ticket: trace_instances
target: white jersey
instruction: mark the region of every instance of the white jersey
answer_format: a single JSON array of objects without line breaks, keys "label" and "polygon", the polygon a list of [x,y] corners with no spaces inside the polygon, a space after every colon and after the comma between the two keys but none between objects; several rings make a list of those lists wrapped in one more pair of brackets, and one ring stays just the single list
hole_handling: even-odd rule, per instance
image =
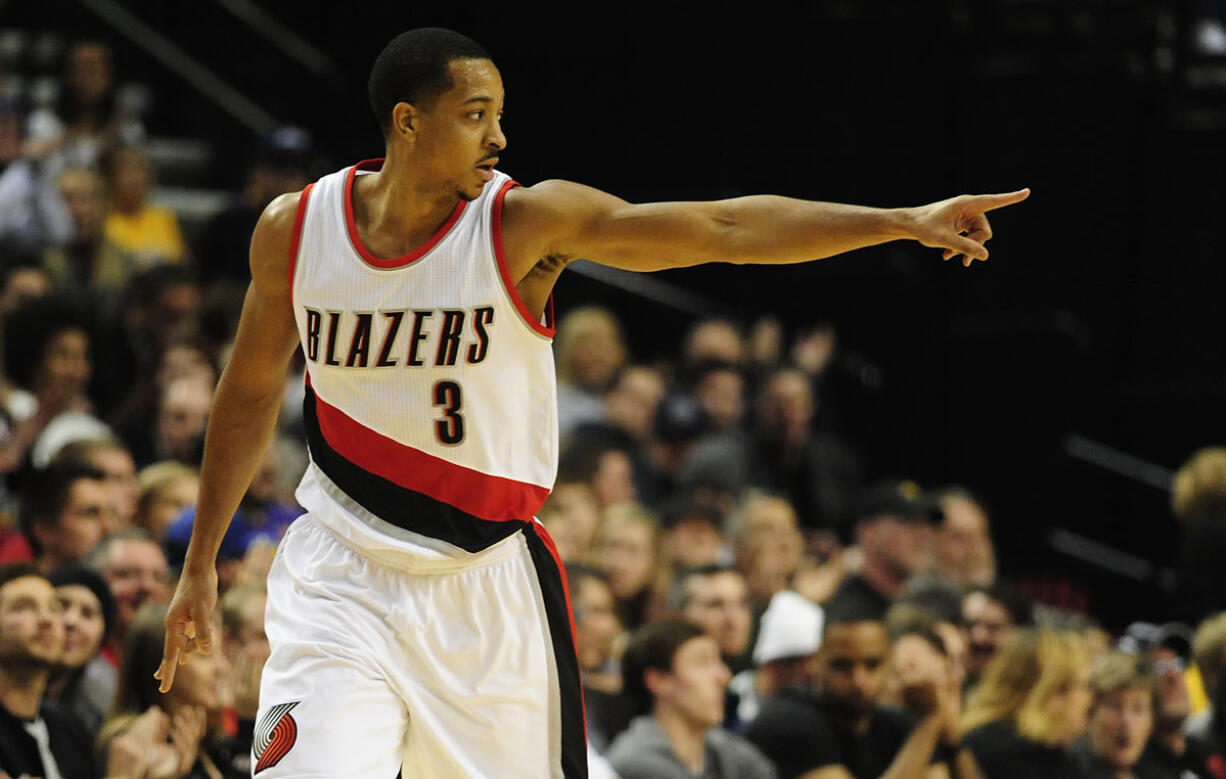
[{"label": "white jersey", "polygon": [[305,189],[300,199],[289,269],[292,303],[307,364],[307,387],[304,416],[312,463],[299,490],[299,500],[310,512],[330,508],[311,504],[326,500],[353,513],[355,506],[392,525],[472,551],[482,550],[528,523],[547,496],[556,475],[558,435],[551,327],[534,320],[513,286],[501,245],[501,212],[504,195],[515,183],[498,171],[475,201],[461,201],[433,238],[407,256],[389,260],[375,257],[360,243],[352,204],[355,177],[379,168],[381,160],[370,160],[326,176]]}]

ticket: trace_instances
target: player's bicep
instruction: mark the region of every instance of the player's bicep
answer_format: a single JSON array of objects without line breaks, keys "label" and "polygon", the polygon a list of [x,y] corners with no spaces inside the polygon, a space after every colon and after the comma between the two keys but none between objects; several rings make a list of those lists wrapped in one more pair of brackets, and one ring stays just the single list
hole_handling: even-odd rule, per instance
[{"label": "player's bicep", "polygon": [[731,223],[721,202],[670,202],[633,204],[598,190],[571,182],[551,181],[538,185],[525,194],[536,195],[533,211],[537,230],[546,237],[541,255],[586,260],[638,272],[689,266],[705,262],[727,260],[727,232]]},{"label": "player's bicep", "polygon": [[230,360],[226,370],[228,380],[252,390],[282,385],[286,368],[298,341],[298,332],[291,301],[288,273],[298,194],[282,195],[269,206],[261,217],[252,238],[250,257],[252,280],[246,294]]}]

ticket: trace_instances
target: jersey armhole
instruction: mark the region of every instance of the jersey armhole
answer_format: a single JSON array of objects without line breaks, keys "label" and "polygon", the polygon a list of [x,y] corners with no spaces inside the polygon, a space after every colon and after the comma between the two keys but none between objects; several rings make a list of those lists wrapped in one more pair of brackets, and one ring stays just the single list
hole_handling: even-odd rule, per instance
[{"label": "jersey armhole", "polygon": [[287,272],[290,300],[292,306],[293,300],[294,284],[301,237],[308,201],[314,182],[305,187],[301,193],[296,212],[288,258]]},{"label": "jersey armhole", "polygon": [[505,256],[502,237],[502,210],[506,193],[513,187],[520,185],[513,180],[507,180],[495,196],[491,213],[493,247],[499,274],[505,290],[524,322],[530,326],[535,332],[548,338],[553,338],[555,331],[552,314],[552,293],[546,306],[545,324],[533,317],[516,289],[509,272],[509,266]]}]

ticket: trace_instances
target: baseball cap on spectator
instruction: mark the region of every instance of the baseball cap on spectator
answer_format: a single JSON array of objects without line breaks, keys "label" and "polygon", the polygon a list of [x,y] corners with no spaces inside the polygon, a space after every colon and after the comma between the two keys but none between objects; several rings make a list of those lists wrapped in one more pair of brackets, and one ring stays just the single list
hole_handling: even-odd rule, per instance
[{"label": "baseball cap on spectator", "polygon": [[656,437],[664,442],[675,443],[696,439],[705,431],[707,420],[702,408],[689,395],[673,394],[664,398],[659,405],[654,423],[654,432]]},{"label": "baseball cap on spectator", "polygon": [[817,651],[821,642],[824,616],[822,608],[796,592],[784,590],[774,595],[762,617],[757,641],[753,651],[753,662],[759,667],[771,661],[795,657],[803,657]]},{"label": "baseball cap on spectator", "polygon": [[939,503],[926,495],[917,483],[908,480],[879,483],[865,490],[861,495],[858,505],[857,515],[858,521],[864,521],[885,515],[894,516],[903,521],[924,521],[935,524],[941,523],[944,516]]},{"label": "baseball cap on spectator", "polygon": [[1172,622],[1159,625],[1145,622],[1134,622],[1127,627],[1118,642],[1118,648],[1129,653],[1143,653],[1162,648],[1170,649],[1186,661],[1192,657],[1192,629],[1182,623]]}]

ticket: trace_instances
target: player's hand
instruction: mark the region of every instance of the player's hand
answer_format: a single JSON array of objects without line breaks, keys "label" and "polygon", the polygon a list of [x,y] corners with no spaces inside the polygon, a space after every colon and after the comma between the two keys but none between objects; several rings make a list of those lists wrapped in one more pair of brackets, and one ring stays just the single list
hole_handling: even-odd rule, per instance
[{"label": "player's hand", "polygon": [[943,259],[948,260],[962,254],[964,266],[969,267],[973,260],[985,260],[989,257],[985,244],[993,236],[986,212],[1024,201],[1029,195],[1029,188],[1013,192],[987,195],[963,195],[912,209],[910,228],[914,238],[925,246],[943,249]]},{"label": "player's hand", "polygon": [[190,653],[198,649],[206,655],[213,651],[212,616],[217,601],[218,583],[216,570],[212,565],[201,569],[185,568],[179,582],[167,612],[164,654],[161,664],[153,676],[161,682],[159,689],[164,694],[172,688],[177,667],[186,663]]}]

